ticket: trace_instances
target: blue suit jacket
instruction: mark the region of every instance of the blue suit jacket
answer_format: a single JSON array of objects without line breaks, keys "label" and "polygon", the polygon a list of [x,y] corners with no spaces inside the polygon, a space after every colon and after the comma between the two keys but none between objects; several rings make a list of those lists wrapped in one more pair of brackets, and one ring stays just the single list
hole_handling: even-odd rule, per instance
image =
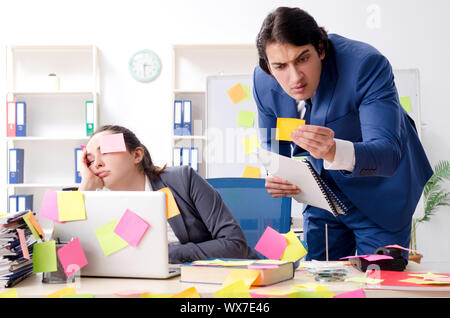
[{"label": "blue suit jacket", "polygon": [[[419,200],[425,184],[433,173],[417,134],[414,123],[400,104],[390,63],[379,51],[367,44],[332,34],[329,37],[331,43],[326,62],[323,66],[319,84],[314,97],[310,117],[310,124],[327,127],[333,130],[336,138],[352,141],[355,149],[355,166],[352,173],[339,170],[328,170],[331,176],[341,190],[360,211],[384,229],[397,232],[409,223]],[[296,101],[287,95],[275,79],[256,66],[254,73],[254,97],[258,107],[259,128],[268,128],[268,134],[261,130],[261,143],[268,149],[286,156],[291,156],[290,142],[280,142],[279,149],[272,147],[275,135],[270,129],[276,127],[276,117],[299,118]],[[309,157],[316,171],[321,173],[324,161]],[[295,145],[294,154],[302,149]]]}]

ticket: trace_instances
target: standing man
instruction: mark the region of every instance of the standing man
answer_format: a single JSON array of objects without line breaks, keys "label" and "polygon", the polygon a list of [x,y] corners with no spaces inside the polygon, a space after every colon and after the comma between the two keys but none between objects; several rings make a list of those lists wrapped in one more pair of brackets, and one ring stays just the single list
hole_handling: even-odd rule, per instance
[{"label": "standing man", "polygon": [[[390,63],[381,53],[368,44],[348,39],[335,34],[328,35],[308,13],[298,8],[280,7],[266,17],[257,38],[259,65],[254,72],[254,97],[257,103],[262,145],[267,149],[289,157],[306,152],[314,168],[344,205],[343,213],[336,218],[328,211],[308,205],[303,212],[304,220],[304,233],[308,248],[307,259],[325,260],[325,225],[328,225],[329,260],[336,260],[343,256],[354,255],[355,251],[360,255],[373,253],[379,247],[392,244],[408,247],[410,242],[411,220],[425,184],[433,173],[418,137],[414,122],[407,114],[400,104]],[[293,142],[274,141],[277,117],[302,118],[307,122],[291,134]],[[302,189],[274,176],[266,178],[266,189],[274,197],[297,195]]]}]

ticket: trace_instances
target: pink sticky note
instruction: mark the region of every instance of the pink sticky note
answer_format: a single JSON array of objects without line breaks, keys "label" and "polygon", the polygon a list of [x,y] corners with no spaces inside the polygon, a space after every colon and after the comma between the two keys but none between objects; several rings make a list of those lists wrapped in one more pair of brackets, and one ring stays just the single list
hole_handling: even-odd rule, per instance
[{"label": "pink sticky note", "polygon": [[117,134],[113,134],[105,135],[101,136],[99,141],[100,145],[100,149],[101,153],[121,152],[125,152],[126,150],[123,133],[119,133]]},{"label": "pink sticky note", "polygon": [[254,249],[263,255],[270,259],[279,260],[284,252],[287,246],[287,241],[285,237],[269,226],[268,226],[263,234],[255,246]]},{"label": "pink sticky note", "polygon": [[150,225],[138,215],[128,209],[127,209],[117,225],[114,230],[114,233],[121,237],[124,240],[131,246],[136,247],[140,242],[145,233]]},{"label": "pink sticky note", "polygon": [[422,279],[430,281],[447,282],[450,282],[450,277],[447,278],[435,277],[426,276]]},{"label": "pink sticky note", "polygon": [[76,238],[62,247],[58,249],[57,254],[61,264],[63,267],[67,277],[73,274],[80,269],[88,264],[86,257],[78,238]]},{"label": "pink sticky note", "polygon": [[278,268],[279,266],[275,264],[251,264],[253,265],[248,265],[248,269],[267,269]]},{"label": "pink sticky note", "polygon": [[363,258],[366,259],[366,260],[371,262],[374,261],[389,259],[393,259],[393,257],[388,255],[367,255],[367,256]]},{"label": "pink sticky note", "polygon": [[363,289],[359,289],[351,291],[342,293],[334,296],[333,298],[366,298],[365,294],[364,293]]},{"label": "pink sticky note", "polygon": [[83,145],[80,146],[83,151],[86,147]]},{"label": "pink sticky note", "polygon": [[66,223],[64,222],[60,222],[59,219],[58,201],[57,196],[57,192],[52,190],[47,189],[44,195],[42,202],[40,211],[39,216],[40,217],[46,218],[56,222],[62,223]]},{"label": "pink sticky note", "polygon": [[116,295],[121,297],[136,298],[140,298],[144,293],[148,293],[148,291],[140,290],[124,290],[126,291],[121,291],[114,293]]},{"label": "pink sticky note", "polygon": [[16,229],[18,233],[19,237],[19,239],[21,247],[23,253],[23,257],[27,259],[31,259],[30,258],[28,247],[25,236],[24,231],[25,230],[20,229]]},{"label": "pink sticky note", "polygon": [[407,251],[409,252],[418,253],[418,251],[407,248],[400,246],[398,244],[395,244],[391,245],[383,246],[386,248],[395,248]]}]

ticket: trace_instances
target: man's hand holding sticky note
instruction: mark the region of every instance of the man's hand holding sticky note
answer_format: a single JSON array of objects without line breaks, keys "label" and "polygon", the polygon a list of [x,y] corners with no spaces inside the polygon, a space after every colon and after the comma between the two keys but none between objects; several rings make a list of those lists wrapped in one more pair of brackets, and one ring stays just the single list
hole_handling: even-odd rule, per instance
[{"label": "man's hand holding sticky note", "polygon": [[293,140],[290,135],[293,131],[297,129],[301,125],[305,125],[305,120],[294,118],[277,118],[276,135],[276,140],[290,141],[294,141]]}]

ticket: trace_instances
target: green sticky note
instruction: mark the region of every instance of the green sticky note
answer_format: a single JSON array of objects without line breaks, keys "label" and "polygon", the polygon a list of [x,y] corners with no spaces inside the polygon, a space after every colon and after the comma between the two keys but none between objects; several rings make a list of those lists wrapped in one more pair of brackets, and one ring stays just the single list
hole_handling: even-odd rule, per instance
[{"label": "green sticky note", "polygon": [[57,265],[56,244],[54,240],[49,242],[35,243],[33,246],[33,273],[52,272],[57,272]]},{"label": "green sticky note", "polygon": [[250,100],[251,96],[251,93],[249,88],[248,85],[242,84],[242,88],[243,88],[247,96],[238,103],[240,103],[245,101]]},{"label": "green sticky note", "polygon": [[254,124],[255,113],[254,112],[241,110],[240,112],[239,112],[237,125],[242,127],[246,127],[253,128]]},{"label": "green sticky note", "polygon": [[116,219],[96,229],[95,233],[97,237],[105,256],[107,256],[124,248],[128,246],[128,243],[119,236],[113,232],[119,221],[120,220]]},{"label": "green sticky note", "polygon": [[36,240],[40,240],[40,238],[39,234],[36,230],[32,223],[31,224],[30,216],[29,212],[22,217],[25,222],[32,233],[34,237]]},{"label": "green sticky note", "polygon": [[64,191],[62,192],[58,192],[57,196],[59,215],[59,222],[67,221],[86,220],[86,214],[83,194],[79,191]]},{"label": "green sticky note", "polygon": [[406,96],[404,97],[400,97],[399,100],[403,108],[409,113],[411,113],[413,109],[412,110],[412,105],[411,101],[410,96]]}]

